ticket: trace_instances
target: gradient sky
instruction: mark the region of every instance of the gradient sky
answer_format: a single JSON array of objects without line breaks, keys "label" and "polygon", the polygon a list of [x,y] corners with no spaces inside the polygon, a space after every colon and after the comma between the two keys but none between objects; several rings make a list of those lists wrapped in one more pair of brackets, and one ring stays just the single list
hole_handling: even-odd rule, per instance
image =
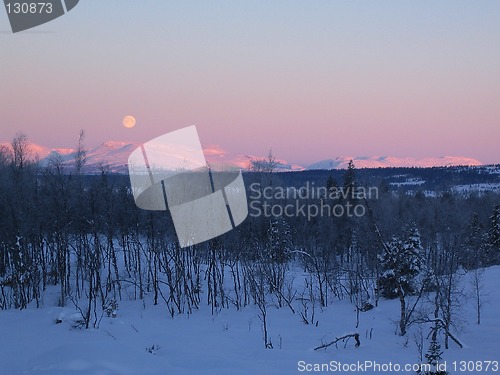
[{"label": "gradient sky", "polygon": [[[107,140],[142,142],[176,129],[196,124],[203,145],[218,147],[232,154],[265,155],[271,146],[277,157],[302,165],[341,155],[384,155],[422,157],[427,156],[462,155],[476,158],[485,163],[500,163],[500,1],[469,0],[416,1],[250,0],[206,1],[82,0],[77,7],[64,16],[30,31],[12,34],[4,9],[0,9],[0,141],[8,141],[20,130],[32,141],[50,147],[71,147],[76,144],[80,128],[86,130],[88,146],[95,146]],[[137,117],[136,128],[126,130],[120,122],[127,113]]]}]

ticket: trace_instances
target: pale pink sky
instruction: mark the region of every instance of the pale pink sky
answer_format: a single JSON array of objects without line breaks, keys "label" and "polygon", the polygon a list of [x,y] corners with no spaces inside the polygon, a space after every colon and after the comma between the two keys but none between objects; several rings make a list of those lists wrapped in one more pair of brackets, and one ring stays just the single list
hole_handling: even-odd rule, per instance
[{"label": "pale pink sky", "polygon": [[[195,124],[204,145],[217,146],[233,154],[264,155],[271,147],[278,157],[302,165],[341,155],[384,155],[422,157],[426,156],[463,155],[488,163],[500,163],[500,1],[391,2],[281,1],[214,1],[152,2],[146,7],[130,0],[83,1],[69,14],[27,33],[11,34],[4,11],[0,15],[0,141],[8,141],[19,131],[25,132],[32,141],[50,147],[70,147],[75,145],[80,129],[86,129],[88,146],[93,146],[108,140],[142,142],[176,129]],[[134,129],[123,128],[120,121],[128,113],[138,118]]]}]

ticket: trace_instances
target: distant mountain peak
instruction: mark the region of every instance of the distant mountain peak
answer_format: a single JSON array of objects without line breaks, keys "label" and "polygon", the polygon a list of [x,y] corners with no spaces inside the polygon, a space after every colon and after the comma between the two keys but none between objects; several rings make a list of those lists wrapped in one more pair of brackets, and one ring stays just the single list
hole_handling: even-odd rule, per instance
[{"label": "distant mountain peak", "polygon": [[381,156],[363,156],[359,157],[337,157],[334,159],[327,159],[311,164],[306,169],[346,169],[349,162],[352,159],[356,168],[378,168],[401,167],[419,167],[423,168],[445,166],[477,166],[483,164],[479,161],[472,158],[457,156],[428,157],[424,158],[403,157]]},{"label": "distant mountain peak", "polygon": [[[477,166],[483,164],[476,159],[460,156],[422,157],[424,158],[386,156],[338,156],[331,159],[325,159],[311,164],[306,167],[290,163],[281,159],[276,159],[276,171],[297,171],[307,169],[345,169],[351,159],[357,168],[419,167],[424,168],[442,166]],[[139,147],[140,143],[121,141],[106,141],[98,146],[87,149],[87,161],[84,170],[88,173],[95,173],[104,168],[114,173],[127,173],[127,162],[130,154],[135,148]],[[206,156],[207,161],[214,169],[227,170],[249,169],[252,160],[265,159],[254,155],[241,154],[234,156],[223,155],[219,152],[214,153],[207,149]],[[49,148],[32,143],[31,147],[33,156],[38,158],[42,164],[47,164],[49,159],[58,156],[70,167],[75,155],[75,149],[69,148]],[[2,145],[10,147],[9,143],[0,143]]]},{"label": "distant mountain peak", "polygon": [[102,144],[103,147],[110,149],[118,149],[130,146],[135,146],[136,144],[130,142],[116,141],[107,141]]}]

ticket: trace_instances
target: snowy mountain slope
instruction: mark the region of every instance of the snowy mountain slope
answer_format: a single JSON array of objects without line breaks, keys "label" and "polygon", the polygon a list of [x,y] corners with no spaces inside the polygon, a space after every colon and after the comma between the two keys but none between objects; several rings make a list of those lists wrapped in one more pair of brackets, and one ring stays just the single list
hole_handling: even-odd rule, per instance
[{"label": "snowy mountain slope", "polygon": [[[305,166],[294,164],[281,159],[276,160],[277,164],[276,169],[280,171],[330,169],[345,169],[352,158],[357,168],[415,167],[456,166],[460,165],[467,166],[477,166],[483,164],[476,159],[460,156],[450,156],[421,158],[381,156],[357,157],[346,156],[333,159],[327,159]],[[126,173],[128,156],[135,148],[140,147],[139,143],[116,141],[108,141],[96,147],[88,149],[86,169],[87,173],[98,173],[104,167],[111,172],[118,173]],[[229,170],[248,169],[252,160],[261,158],[257,156],[240,154],[231,156],[216,154],[206,153],[207,162],[216,170]],[[46,165],[52,157],[58,156],[70,165],[75,155],[75,149],[52,149],[32,143],[31,145],[33,156],[37,156],[42,163]],[[9,146],[7,142],[0,144]]]},{"label": "snowy mountain slope", "polygon": [[334,159],[328,159],[314,163],[308,166],[307,169],[345,169],[347,166],[350,160],[352,160],[357,168],[376,168],[399,167],[424,167],[422,168],[440,166],[457,166],[461,165],[468,166],[477,166],[482,164],[480,161],[470,158],[458,156],[447,156],[432,158],[402,158],[386,156],[380,157],[375,156],[371,157],[338,157]]}]

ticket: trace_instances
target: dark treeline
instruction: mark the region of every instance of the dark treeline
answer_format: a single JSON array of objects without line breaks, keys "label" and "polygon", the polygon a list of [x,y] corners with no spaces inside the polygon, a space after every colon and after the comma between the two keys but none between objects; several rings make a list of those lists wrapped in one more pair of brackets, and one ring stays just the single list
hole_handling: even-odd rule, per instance
[{"label": "dark treeline", "polygon": [[[451,336],[453,274],[459,269],[469,271],[500,263],[500,198],[494,193],[458,195],[446,190],[429,197],[422,193],[411,194],[391,188],[387,181],[395,171],[379,169],[378,178],[368,179],[367,171],[355,170],[353,164],[345,171],[314,171],[289,173],[251,172],[244,174],[250,208],[247,220],[233,231],[205,243],[185,249],[179,248],[169,212],[144,211],[135,207],[127,176],[108,174],[104,166],[100,175],[87,176],[81,173],[86,158],[81,136],[75,159],[69,162],[53,156],[43,168],[34,160],[26,136],[18,135],[10,146],[0,149],[0,308],[26,308],[28,304],[43,305],[43,292],[50,284],[60,288],[60,305],[74,304],[82,314],[82,326],[98,325],[101,313],[110,313],[122,299],[144,299],[147,295],[154,304],[164,301],[169,315],[190,313],[202,303],[210,305],[213,312],[232,306],[239,309],[247,305],[257,305],[264,328],[265,347],[273,347],[266,329],[266,315],[270,302],[299,314],[306,324],[317,324],[314,312],[317,306],[328,306],[336,298],[348,298],[361,312],[376,305],[379,297],[399,298],[401,303],[400,334],[405,334],[408,326],[417,320],[407,301],[408,295],[419,296],[424,291],[436,291],[436,307],[433,319],[419,318],[421,322],[434,322],[436,332],[441,329]],[[305,210],[323,204],[358,207],[360,215],[311,215],[307,217],[295,211],[303,205]],[[318,195],[279,195],[280,188],[321,188]],[[301,269],[307,274],[302,289],[295,287],[290,275],[292,267]],[[450,173],[449,169],[434,168],[417,172],[424,178],[439,179],[435,176]],[[277,209],[269,215],[255,215],[264,203]],[[459,172],[472,184],[477,179],[466,167]],[[371,188],[376,188],[368,197],[348,193]],[[272,215],[289,204],[291,214]]]},{"label": "dark treeline", "polygon": [[[382,184],[386,189],[407,191],[416,188],[415,185],[401,186],[400,187],[390,186],[392,184],[404,183],[408,180],[418,180],[422,183],[417,186],[418,190],[425,191],[446,191],[457,185],[490,184],[488,183],[497,184],[500,182],[499,169],[499,165],[492,165],[488,166],[456,166],[423,168],[413,167],[364,168],[357,170],[356,175],[357,181],[362,184],[379,186],[377,185]],[[325,179],[330,176],[338,182],[342,182],[345,170],[339,169],[335,170],[306,170],[298,172],[280,172],[281,180],[288,186],[302,186],[307,182],[320,184],[324,184]]]}]

